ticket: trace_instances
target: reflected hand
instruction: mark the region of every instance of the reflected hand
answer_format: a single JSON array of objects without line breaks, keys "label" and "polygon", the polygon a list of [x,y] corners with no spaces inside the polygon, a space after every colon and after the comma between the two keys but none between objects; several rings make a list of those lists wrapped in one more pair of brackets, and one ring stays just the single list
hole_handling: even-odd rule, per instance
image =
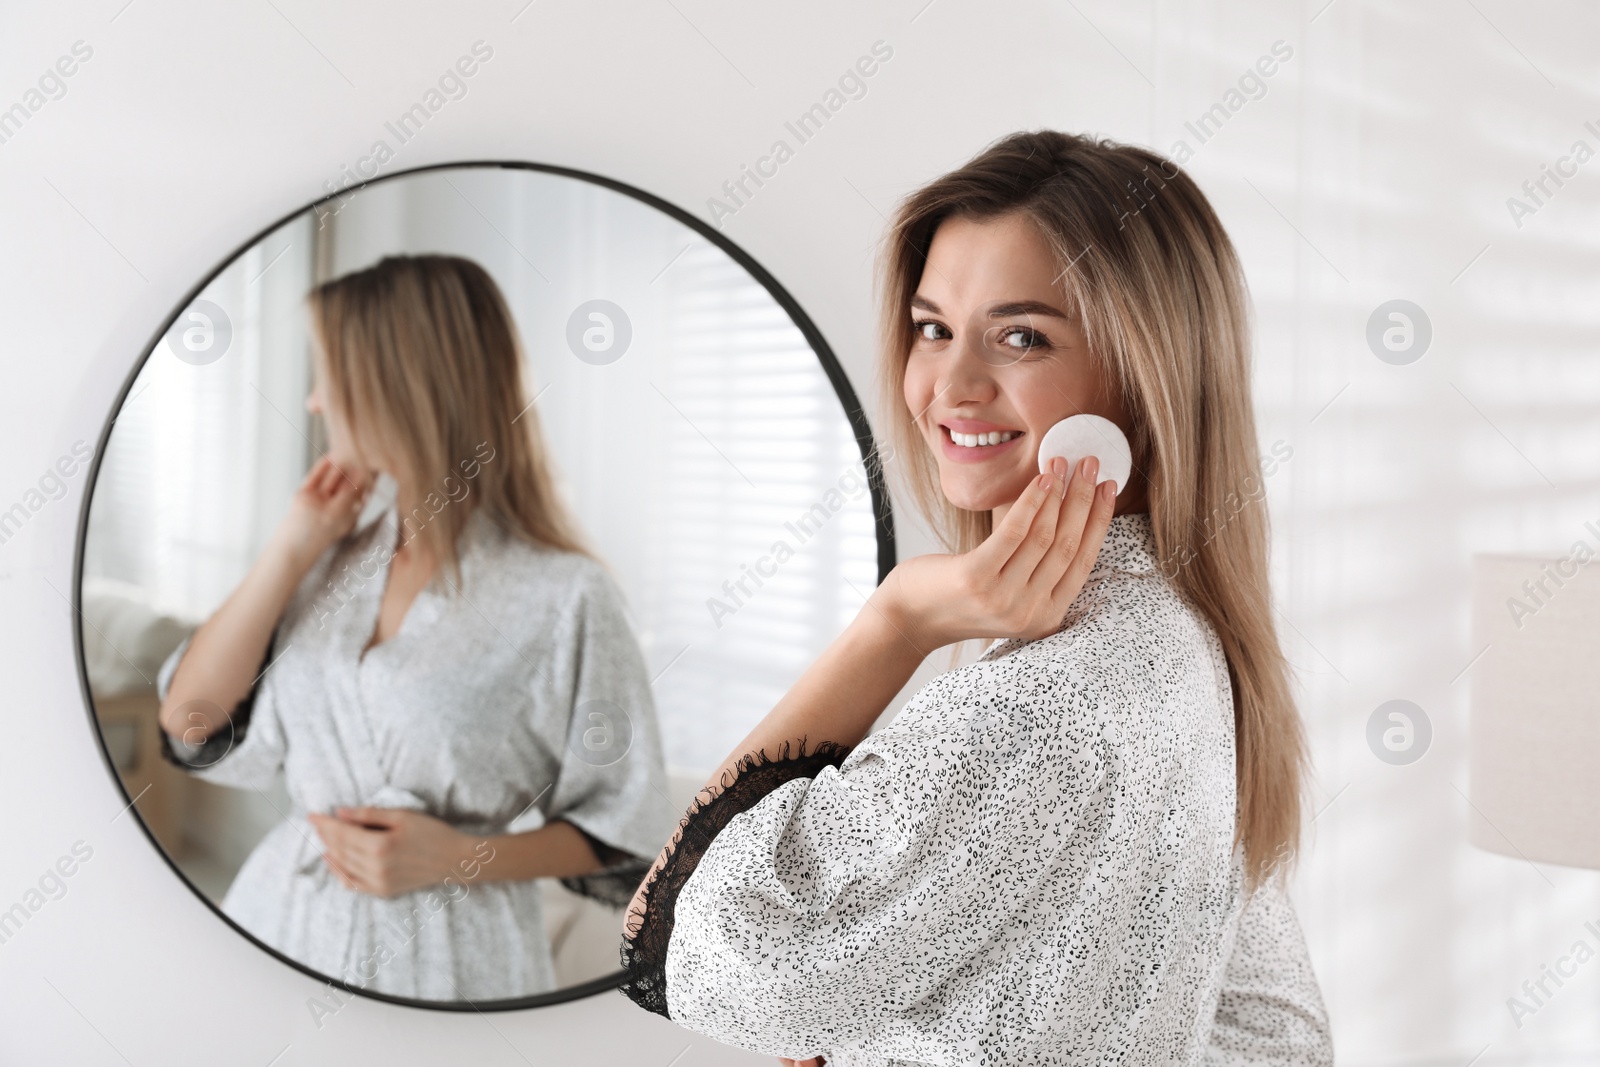
[{"label": "reflected hand", "polygon": [[340,468],[325,454],[314,465],[292,498],[288,512],[278,527],[277,535],[301,561],[308,565],[319,557],[329,547],[352,530],[376,478],[375,472]]},{"label": "reflected hand", "polygon": [[458,875],[461,862],[470,855],[474,839],[434,817],[414,810],[370,807],[340,808],[332,816],[313,812],[307,816],[327,846],[324,859],[345,887],[385,898],[443,883],[448,876]]},{"label": "reflected hand", "polygon": [[1099,462],[1090,456],[1072,472],[1063,496],[1061,474],[1035,477],[983,544],[964,554],[926,554],[900,562],[869,599],[919,648],[934,649],[971,637],[1036,639],[1056,632],[1092,570],[1115,507],[1115,482],[1095,485]]}]

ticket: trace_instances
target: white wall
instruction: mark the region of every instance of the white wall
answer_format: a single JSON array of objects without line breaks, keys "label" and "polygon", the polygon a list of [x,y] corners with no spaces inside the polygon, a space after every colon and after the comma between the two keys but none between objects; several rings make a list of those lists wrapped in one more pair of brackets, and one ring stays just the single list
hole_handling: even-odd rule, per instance
[{"label": "white wall", "polygon": [[[894,57],[723,226],[810,310],[864,394],[871,394],[869,265],[883,217],[897,197],[1012,128],[1050,126],[1196,150],[1190,164],[1244,253],[1258,304],[1262,450],[1282,439],[1294,452],[1269,485],[1277,529],[1276,589],[1315,742],[1321,811],[1296,892],[1344,1063],[1577,1062],[1600,1054],[1600,979],[1585,969],[1519,1030],[1505,1002],[1600,918],[1600,878],[1468,849],[1465,759],[1468,558],[1473,551],[1565,549],[1595,516],[1600,384],[1593,248],[1600,187],[1587,167],[1517,226],[1505,201],[1600,122],[1593,44],[1600,19],[1583,4],[1442,3],[974,3],[970,0],[754,5],[715,0],[435,5],[107,3],[9,12],[0,42],[0,108],[10,104],[80,39],[94,54],[0,149],[0,294],[5,388],[0,393],[0,510],[18,501],[77,439],[93,444],[128,368],[188,289],[241,242],[338,180],[475,40],[495,54],[383,170],[461,159],[517,158],[581,167],[638,185],[694,211],[761,154],[878,39]],[[614,993],[555,1008],[489,1018],[409,1010],[360,999],[317,1030],[304,1004],[315,984],[242,942],[178,884],[127,814],[91,737],[72,662],[70,576],[82,471],[0,548],[0,669],[8,681],[5,746],[0,747],[0,910],[82,839],[94,854],[0,951],[0,1058],[9,1062],[214,1063],[219,1047],[241,1062],[326,1063],[443,1059],[587,1063],[756,1062],[638,1011]],[[1407,768],[1379,763],[1363,740],[1368,714],[1392,696],[1417,701],[1435,726],[1432,751]],[[1394,297],[1421,304],[1434,324],[1432,349],[1408,367],[1379,362],[1363,339],[1369,314]],[[1281,38],[1294,54],[1203,146],[1185,129]]]}]

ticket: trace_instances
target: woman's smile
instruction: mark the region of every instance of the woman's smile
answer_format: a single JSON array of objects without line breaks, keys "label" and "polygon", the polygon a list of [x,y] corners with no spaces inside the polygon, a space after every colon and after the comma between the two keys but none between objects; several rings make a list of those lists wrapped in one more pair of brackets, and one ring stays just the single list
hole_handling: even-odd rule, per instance
[{"label": "woman's smile", "polygon": [[1026,435],[1023,431],[977,420],[961,419],[947,419],[938,424],[942,455],[952,462],[967,464],[986,462],[1001,456],[1010,456],[1019,448]]}]

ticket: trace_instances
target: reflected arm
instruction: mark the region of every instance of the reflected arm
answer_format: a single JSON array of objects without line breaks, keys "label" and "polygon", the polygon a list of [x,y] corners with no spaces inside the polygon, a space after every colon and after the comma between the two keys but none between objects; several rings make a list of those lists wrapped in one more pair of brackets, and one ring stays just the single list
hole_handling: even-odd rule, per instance
[{"label": "reflected arm", "polygon": [[233,593],[196,631],[177,666],[160,710],[160,722],[165,732],[197,743],[223,727],[234,709],[248,696],[263,661],[275,627],[291,597],[313,562],[295,553],[285,539],[276,533]]},{"label": "reflected arm", "polygon": [[468,851],[479,860],[480,868],[473,881],[510,881],[540,878],[564,878],[593,873],[606,865],[597,850],[615,851],[585,833],[571,822],[557,819],[537,829],[518,833],[469,838]]}]

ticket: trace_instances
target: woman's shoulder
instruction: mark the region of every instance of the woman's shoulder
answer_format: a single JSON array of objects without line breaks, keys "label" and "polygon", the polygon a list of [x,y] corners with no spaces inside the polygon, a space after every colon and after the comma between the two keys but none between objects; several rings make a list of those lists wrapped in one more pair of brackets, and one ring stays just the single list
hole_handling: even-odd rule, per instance
[{"label": "woman's shoulder", "polygon": [[1038,673],[1145,679],[1171,676],[1173,667],[1221,651],[1213,629],[1204,616],[1186,601],[1171,581],[1156,572],[1097,572],[1074,600],[1057,631],[1039,638],[1000,639],[986,649],[977,662],[995,665],[999,670],[1021,674]]},{"label": "woman's shoulder", "polygon": [[997,717],[1022,714],[1055,731],[1120,749],[1166,749],[1186,743],[1229,742],[1223,735],[1231,728],[1231,695],[1225,660],[1211,627],[1160,574],[1106,573],[1085,586],[1059,630],[1042,638],[999,640],[975,661],[938,674],[920,689],[891,724],[901,734],[969,732]]},{"label": "woman's shoulder", "polygon": [[1184,597],[1174,582],[1156,571],[1137,573],[1111,572],[1088,584],[1071,607],[1060,630],[1041,639],[1020,644],[1025,654],[1057,662],[1079,663],[1092,660],[1100,669],[1143,676],[1170,676],[1173,668],[1221,655],[1220,643],[1208,618]]},{"label": "woman's shoulder", "polygon": [[1021,651],[1023,660],[1038,660],[1045,663],[1094,663],[1102,668],[1117,671],[1161,670],[1168,661],[1220,650],[1210,623],[1183,595],[1173,578],[1170,563],[1160,559],[1149,514],[1129,513],[1114,517],[1103,539],[1094,566],[1058,631],[1042,638],[1000,641],[986,651],[985,658],[1006,657]]},{"label": "woman's shoulder", "polygon": [[537,595],[570,607],[599,598],[621,597],[620,590],[611,573],[601,561],[585,552],[541,543],[527,535],[497,523],[484,513],[474,513],[468,547],[477,572],[472,576],[480,582],[492,584],[496,589]]}]

